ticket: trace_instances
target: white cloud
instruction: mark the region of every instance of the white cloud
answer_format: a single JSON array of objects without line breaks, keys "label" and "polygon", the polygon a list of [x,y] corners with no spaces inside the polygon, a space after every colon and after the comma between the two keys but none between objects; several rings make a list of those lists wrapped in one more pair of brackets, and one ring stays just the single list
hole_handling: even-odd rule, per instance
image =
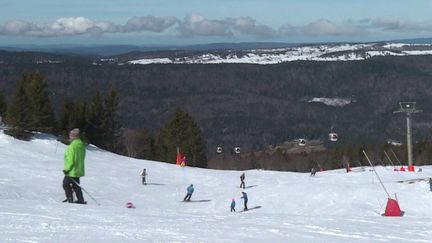
[{"label": "white cloud", "polygon": [[169,28],[174,25],[178,22],[178,19],[174,17],[169,16],[165,17],[156,17],[149,15],[148,16],[136,17],[131,18],[127,22],[123,27],[123,32],[137,32],[144,31],[161,32]]},{"label": "white cloud", "polygon": [[241,34],[245,34],[250,35],[261,37],[273,37],[276,35],[276,31],[268,26],[260,24],[256,24],[256,20],[253,19],[249,17],[240,17],[238,18],[228,18],[224,21],[229,25],[229,27],[238,32]]},{"label": "white cloud", "polygon": [[15,21],[10,21],[5,23],[0,29],[1,31],[0,33],[4,35],[21,35],[24,33],[30,32],[30,31],[38,29],[39,28],[35,25],[24,21],[17,20],[13,20]]},{"label": "white cloud", "polygon": [[12,20],[0,25],[0,36],[20,36],[43,37],[70,36],[83,35],[100,36],[106,33],[154,32],[158,33],[171,30],[184,37],[207,37],[212,36],[225,37],[229,37],[246,35],[250,37],[263,38],[284,37],[321,36],[325,37],[332,36],[337,36],[348,37],[369,35],[371,33],[427,33],[432,34],[432,21],[414,22],[402,19],[394,18],[390,18],[362,19],[358,20],[350,19],[341,24],[337,24],[327,19],[320,19],[307,24],[294,26],[290,24],[285,24],[281,26],[276,30],[264,24],[259,23],[254,19],[250,17],[243,17],[227,18],[219,20],[212,20],[198,14],[189,14],[182,20],[172,16],[158,17],[149,15],[132,17],[124,24],[117,24],[107,21],[97,21],[82,17],[70,17],[60,18],[51,23],[45,24],[38,24],[20,20]]},{"label": "white cloud", "polygon": [[368,34],[368,30],[360,26],[348,24],[342,25],[337,25],[330,21],[326,19],[320,19],[316,21],[302,26],[294,26],[287,24],[280,27],[279,31],[282,35],[293,36],[299,35],[306,36],[355,36],[364,35]]},{"label": "white cloud", "polygon": [[38,26],[38,25],[23,21],[10,21],[5,24],[0,30],[0,34],[4,35],[23,36],[34,36],[45,37],[62,36],[81,35],[86,34],[95,35],[99,35],[103,33],[114,32],[118,31],[118,27],[112,23],[108,22],[95,22],[89,19],[82,17],[72,17],[68,18],[62,18],[58,19],[51,24],[47,25]]},{"label": "white cloud", "polygon": [[403,19],[393,18],[377,18],[372,21],[370,27],[373,28],[378,28],[382,30],[398,32],[432,32],[432,21],[414,22]]},{"label": "white cloud", "polygon": [[177,29],[179,31],[180,35],[188,37],[193,36],[228,36],[232,35],[231,31],[225,22],[218,20],[209,20],[202,16],[197,14],[188,14],[184,19],[179,25]]}]

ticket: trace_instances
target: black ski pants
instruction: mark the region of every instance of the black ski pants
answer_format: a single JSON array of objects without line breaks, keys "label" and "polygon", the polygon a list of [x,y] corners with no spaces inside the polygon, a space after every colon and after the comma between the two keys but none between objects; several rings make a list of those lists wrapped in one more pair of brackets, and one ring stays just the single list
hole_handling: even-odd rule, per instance
[{"label": "black ski pants", "polygon": [[241,180],[240,188],[246,189],[245,188],[245,184],[244,180]]},{"label": "black ski pants", "polygon": [[63,187],[65,191],[66,197],[68,201],[69,202],[73,202],[73,193],[74,191],[77,199],[77,202],[84,202],[82,191],[81,188],[74,182],[80,183],[80,178],[78,177],[73,177],[65,176],[63,182]]},{"label": "black ski pants", "polygon": [[184,201],[190,201],[190,197],[191,199],[192,194],[189,194],[189,193],[185,196]]}]

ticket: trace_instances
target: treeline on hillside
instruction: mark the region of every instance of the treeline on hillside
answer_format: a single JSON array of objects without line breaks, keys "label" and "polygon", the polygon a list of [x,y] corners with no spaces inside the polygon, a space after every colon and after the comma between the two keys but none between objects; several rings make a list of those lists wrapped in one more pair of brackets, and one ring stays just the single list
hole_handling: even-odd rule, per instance
[{"label": "treeline on hillside", "polygon": [[106,94],[102,94],[97,90],[90,100],[81,99],[76,101],[69,97],[64,98],[59,118],[56,120],[50,99],[50,92],[47,83],[39,72],[23,73],[21,78],[17,81],[15,91],[9,104],[6,103],[3,95],[0,91],[0,115],[6,126],[5,133],[19,139],[29,140],[34,132],[43,132],[57,134],[61,141],[67,142],[67,135],[70,130],[76,127],[80,128],[84,140],[106,150],[142,159],[150,159],[175,163],[177,147],[188,158],[188,166],[207,167],[206,146],[202,138],[200,129],[190,115],[178,108],[173,116],[153,135],[149,134],[142,130],[124,129],[118,119],[119,96],[115,86],[111,86]]},{"label": "treeline on hillside", "polygon": [[[209,160],[209,168],[218,169],[244,170],[251,169],[257,169],[302,172],[309,172],[313,166],[316,170],[327,170],[344,168],[348,167],[355,167],[370,166],[363,152],[365,151],[374,166],[394,166],[397,168],[408,165],[407,154],[407,149],[406,145],[396,146],[387,143],[383,144],[374,144],[366,144],[337,147],[331,146],[323,150],[308,151],[307,149],[296,153],[291,153],[283,149],[269,150],[251,153],[232,155],[226,155],[222,154]],[[415,166],[432,165],[432,141],[422,140],[413,144],[413,163]]]},{"label": "treeline on hillside", "polygon": [[[280,144],[288,140],[303,137],[307,139],[324,139],[332,126],[341,135],[340,144],[344,146],[354,143],[371,142],[382,142],[388,139],[402,140],[404,134],[405,118],[401,115],[392,114],[400,101],[415,101],[424,112],[414,116],[413,131],[415,137],[432,139],[430,134],[432,115],[432,56],[389,57],[376,57],[362,61],[334,62],[317,62],[307,61],[289,62],[271,65],[232,64],[174,65],[167,64],[137,65],[92,65],[86,62],[49,64],[2,64],[0,71],[0,86],[6,90],[12,90],[12,82],[18,79],[23,70],[35,68],[41,71],[55,94],[53,98],[56,111],[61,109],[62,102],[61,97],[70,96],[75,92],[74,99],[82,98],[87,99],[95,94],[96,90],[106,91],[111,83],[115,84],[122,99],[119,106],[119,118],[125,127],[139,130],[143,129],[154,134],[159,127],[169,119],[177,106],[190,114],[199,125],[210,149],[209,157],[215,156],[214,148],[221,144],[227,147],[241,146],[243,151],[247,152],[261,150],[271,145]],[[326,105],[319,102],[308,102],[315,97],[350,99],[351,103],[342,107]]]}]

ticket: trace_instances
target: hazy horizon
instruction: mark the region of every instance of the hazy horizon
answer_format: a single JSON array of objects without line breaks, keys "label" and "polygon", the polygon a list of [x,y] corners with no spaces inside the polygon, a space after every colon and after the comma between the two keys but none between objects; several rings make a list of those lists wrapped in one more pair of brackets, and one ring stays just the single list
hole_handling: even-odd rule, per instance
[{"label": "hazy horizon", "polygon": [[279,0],[259,1],[221,0],[216,2],[209,0],[187,0],[183,1],[163,0],[127,0],[120,2],[109,0],[102,3],[94,0],[66,2],[59,3],[53,0],[38,2],[27,0],[19,1],[5,0],[0,11],[0,46],[40,44],[46,45],[59,44],[99,45],[190,45],[216,43],[257,42],[309,43],[326,42],[365,42],[432,37],[432,18],[430,12],[432,1],[422,0],[405,1],[401,0],[364,1],[344,0],[315,0],[305,1],[295,0],[285,1]]}]

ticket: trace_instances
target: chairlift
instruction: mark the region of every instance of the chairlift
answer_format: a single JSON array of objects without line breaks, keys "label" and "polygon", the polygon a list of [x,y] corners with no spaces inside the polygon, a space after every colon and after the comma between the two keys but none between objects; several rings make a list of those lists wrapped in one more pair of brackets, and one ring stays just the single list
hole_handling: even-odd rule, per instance
[{"label": "chairlift", "polygon": [[220,146],[219,145],[216,149],[216,152],[219,154],[221,154],[223,151],[222,147]]},{"label": "chairlift", "polygon": [[301,146],[305,146],[306,144],[306,143],[305,139],[299,139],[299,141],[298,145]]},{"label": "chairlift", "polygon": [[338,140],[338,136],[337,133],[329,133],[329,140],[333,142],[337,141]]},{"label": "chairlift", "polygon": [[236,154],[240,154],[240,147],[234,147],[234,153]]}]

